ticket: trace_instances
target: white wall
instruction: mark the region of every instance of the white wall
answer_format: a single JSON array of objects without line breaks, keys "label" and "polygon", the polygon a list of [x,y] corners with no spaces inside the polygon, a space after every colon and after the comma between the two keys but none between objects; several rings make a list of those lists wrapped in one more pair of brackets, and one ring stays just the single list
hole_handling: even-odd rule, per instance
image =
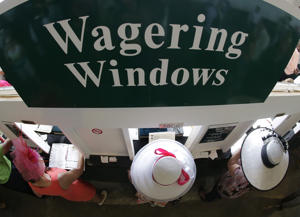
[{"label": "white wall", "polygon": [[[157,127],[163,123],[181,123],[186,126],[206,126],[219,124],[238,123],[242,126],[241,131],[228,137],[231,141],[220,142],[209,146],[208,144],[194,148],[196,153],[205,150],[220,148],[225,150],[232,145],[233,142],[238,139],[238,134],[242,134],[251,121],[263,118],[273,117],[279,114],[284,113],[290,115],[299,113],[300,109],[300,93],[296,92],[292,93],[288,92],[273,92],[264,103],[236,105],[182,107],[135,108],[121,108],[105,109],[95,108],[91,109],[47,108],[28,108],[19,97],[5,98],[0,98],[0,130],[10,137],[15,136],[3,125],[2,121],[17,122],[24,120],[29,120],[41,124],[58,125],[72,143],[76,144],[87,154],[111,155],[122,156],[132,154],[132,145],[128,142],[128,138],[122,136],[122,128],[134,128]],[[98,128],[103,130],[103,135],[95,135],[91,133],[93,128]],[[296,122],[298,117],[295,115],[293,121]],[[281,129],[282,132],[287,129]]]}]

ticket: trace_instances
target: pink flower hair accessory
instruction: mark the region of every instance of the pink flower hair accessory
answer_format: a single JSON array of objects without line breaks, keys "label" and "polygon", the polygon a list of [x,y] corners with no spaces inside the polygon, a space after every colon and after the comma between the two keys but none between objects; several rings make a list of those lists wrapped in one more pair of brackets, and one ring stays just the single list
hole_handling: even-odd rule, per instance
[{"label": "pink flower hair accessory", "polygon": [[20,136],[12,141],[15,148],[11,155],[13,157],[13,161],[16,167],[22,176],[26,181],[33,180],[39,180],[42,175],[43,175],[45,170],[45,166],[44,162],[42,158],[37,151],[34,150],[27,146],[27,145],[23,138]]},{"label": "pink flower hair accessory", "polygon": [[0,87],[4,87],[11,86],[11,84],[4,80],[0,80]]}]

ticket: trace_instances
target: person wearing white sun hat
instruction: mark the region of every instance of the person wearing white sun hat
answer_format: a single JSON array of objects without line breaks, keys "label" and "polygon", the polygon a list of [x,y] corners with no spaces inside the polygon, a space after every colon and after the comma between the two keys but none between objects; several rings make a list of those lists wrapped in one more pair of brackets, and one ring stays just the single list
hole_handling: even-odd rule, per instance
[{"label": "person wearing white sun hat", "polygon": [[142,200],[149,202],[152,201],[157,202],[156,205],[164,206],[169,201],[175,200],[181,197],[186,193],[187,193],[194,183],[196,176],[196,166],[193,158],[190,152],[180,143],[176,141],[164,139],[159,139],[148,144],[137,153],[132,163],[130,173],[131,181],[137,191],[139,196],[141,196]]},{"label": "person wearing white sun hat", "polygon": [[288,166],[289,159],[287,142],[273,130],[265,127],[261,127],[254,129],[248,133],[244,140],[241,148],[238,152],[234,154],[228,162],[228,170],[222,177],[211,192],[206,194],[200,190],[199,194],[202,200],[207,201],[211,201],[218,198],[229,198],[233,199],[241,196],[248,192],[253,188],[262,191],[270,190],[278,186],[285,176]]},{"label": "person wearing white sun hat", "polygon": [[251,131],[245,139],[243,143],[241,154],[241,158],[242,168],[244,172],[245,176],[251,185],[256,189],[261,191],[265,191],[270,190],[278,186],[281,182],[285,176],[288,168],[289,162],[288,144],[286,140],[279,135],[274,131],[268,128],[264,128],[260,127]]}]

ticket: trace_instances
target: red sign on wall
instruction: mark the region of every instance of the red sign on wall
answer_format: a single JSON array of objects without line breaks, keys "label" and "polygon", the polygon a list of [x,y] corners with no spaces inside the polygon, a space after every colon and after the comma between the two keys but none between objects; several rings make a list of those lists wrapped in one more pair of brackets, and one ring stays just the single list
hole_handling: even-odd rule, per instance
[{"label": "red sign on wall", "polygon": [[102,130],[97,128],[93,128],[92,131],[93,134],[95,134],[99,135],[103,133],[103,131]]}]

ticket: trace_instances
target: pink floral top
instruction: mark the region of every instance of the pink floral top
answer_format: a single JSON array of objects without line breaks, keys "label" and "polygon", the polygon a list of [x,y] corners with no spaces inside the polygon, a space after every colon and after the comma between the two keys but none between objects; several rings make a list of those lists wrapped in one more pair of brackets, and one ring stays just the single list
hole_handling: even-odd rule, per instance
[{"label": "pink floral top", "polygon": [[234,176],[231,176],[231,175],[228,170],[222,177],[218,185],[218,191],[221,197],[226,198],[234,199],[239,197],[246,193],[250,190],[250,186],[242,170],[240,159],[238,163],[240,166],[234,170]]}]

